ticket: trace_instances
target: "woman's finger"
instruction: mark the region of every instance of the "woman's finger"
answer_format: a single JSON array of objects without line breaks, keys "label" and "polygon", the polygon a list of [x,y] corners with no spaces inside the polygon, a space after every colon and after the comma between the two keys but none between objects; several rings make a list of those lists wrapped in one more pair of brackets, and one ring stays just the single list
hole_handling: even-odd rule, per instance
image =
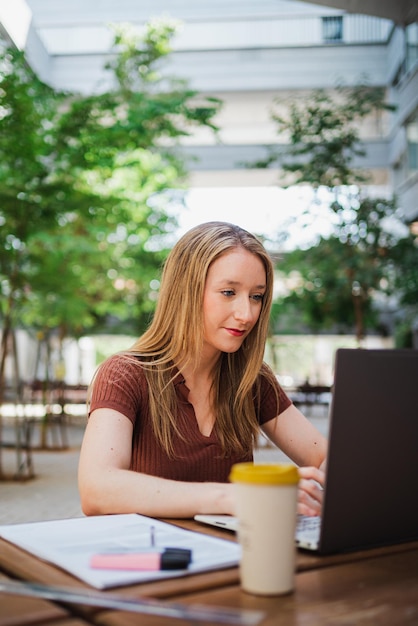
[{"label": "woman's finger", "polygon": [[297,468],[301,479],[309,479],[315,481],[323,487],[325,479],[325,474],[323,470],[316,467],[311,466],[309,467],[303,467]]},{"label": "woman's finger", "polygon": [[311,480],[301,479],[299,484],[298,497],[298,512],[307,515],[320,515],[322,507],[323,495],[323,490],[315,481]]}]

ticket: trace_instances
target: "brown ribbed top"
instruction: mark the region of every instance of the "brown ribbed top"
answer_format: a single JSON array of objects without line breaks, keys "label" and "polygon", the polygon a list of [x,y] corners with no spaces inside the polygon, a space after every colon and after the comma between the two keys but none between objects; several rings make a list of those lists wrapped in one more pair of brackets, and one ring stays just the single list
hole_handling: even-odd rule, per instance
[{"label": "brown ribbed top", "polygon": [[[108,408],[116,410],[126,416],[134,424],[131,470],[176,480],[199,482],[211,481],[218,482],[227,482],[231,467],[234,463],[252,461],[252,455],[234,454],[225,459],[214,428],[210,436],[202,435],[199,430],[193,406],[188,400],[189,391],[181,375],[177,376],[174,383],[178,400],[178,426],[186,441],[175,435],[173,440],[176,452],[176,459],[169,458],[154,436],[149,413],[148,384],[142,368],[133,358],[115,354],[101,365],[94,384],[90,408],[90,413],[99,408]],[[258,419],[260,425],[275,417],[292,403],[277,382],[277,388],[279,395],[279,407],[277,404],[275,390],[263,376],[261,383],[261,404]]]}]

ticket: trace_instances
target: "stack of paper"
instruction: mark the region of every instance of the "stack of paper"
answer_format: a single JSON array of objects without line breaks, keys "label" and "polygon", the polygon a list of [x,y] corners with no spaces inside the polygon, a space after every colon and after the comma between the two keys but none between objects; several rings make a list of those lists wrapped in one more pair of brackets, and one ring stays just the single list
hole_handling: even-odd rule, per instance
[{"label": "stack of paper", "polygon": [[[96,588],[101,589],[166,578],[184,576],[210,570],[221,569],[238,565],[241,554],[240,546],[236,543],[180,528],[174,525],[136,514],[100,516],[0,526],[0,537],[61,568]],[[93,569],[90,565],[91,556],[99,553],[116,552],[125,553],[158,550],[163,550],[168,547],[185,548],[192,550],[192,561],[188,568],[183,570],[145,571],[107,570]]]}]

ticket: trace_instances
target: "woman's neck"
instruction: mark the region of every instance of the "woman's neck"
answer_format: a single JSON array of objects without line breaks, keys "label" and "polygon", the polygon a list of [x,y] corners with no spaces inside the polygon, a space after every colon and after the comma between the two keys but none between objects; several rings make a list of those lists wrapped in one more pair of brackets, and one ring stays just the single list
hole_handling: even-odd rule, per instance
[{"label": "woman's neck", "polygon": [[210,386],[213,381],[213,374],[216,364],[220,358],[221,354],[219,351],[213,352],[209,355],[205,355],[204,350],[197,364],[189,363],[184,358],[184,361],[177,364],[178,369],[184,377],[186,382],[190,382],[191,385],[198,386],[209,383]]}]

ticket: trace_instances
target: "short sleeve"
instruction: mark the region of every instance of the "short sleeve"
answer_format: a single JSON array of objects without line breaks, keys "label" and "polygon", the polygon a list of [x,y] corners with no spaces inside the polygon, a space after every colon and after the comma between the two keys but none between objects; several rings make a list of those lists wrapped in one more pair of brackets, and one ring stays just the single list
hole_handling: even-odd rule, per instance
[{"label": "short sleeve", "polygon": [[282,388],[277,380],[274,376],[270,377],[261,374],[260,377],[259,396],[256,396],[256,408],[259,424],[263,424],[282,413],[292,404],[291,400]]},{"label": "short sleeve", "polygon": [[109,358],[100,365],[93,380],[91,399],[89,409],[89,415],[98,408],[107,408],[115,410],[127,416],[134,425],[140,408],[147,394],[147,382],[142,367],[136,358],[130,355],[118,354]]}]

